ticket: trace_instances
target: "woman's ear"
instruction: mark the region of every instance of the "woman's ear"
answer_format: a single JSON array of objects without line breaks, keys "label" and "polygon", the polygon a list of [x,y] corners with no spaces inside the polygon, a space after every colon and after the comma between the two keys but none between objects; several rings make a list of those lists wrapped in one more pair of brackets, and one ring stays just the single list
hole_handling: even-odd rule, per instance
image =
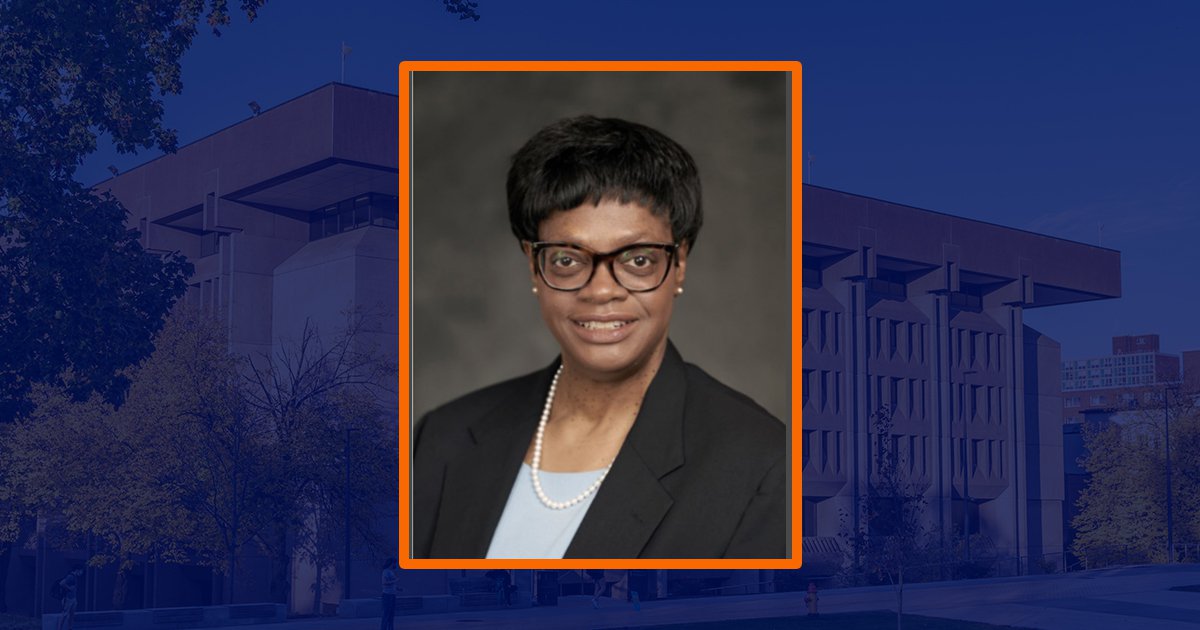
[{"label": "woman's ear", "polygon": [[535,261],[532,248],[532,244],[528,241],[521,241],[521,248],[525,255],[529,268],[530,279],[533,287],[536,288],[538,284],[538,280]]},{"label": "woman's ear", "polygon": [[682,286],[685,280],[687,256],[688,255],[689,245],[685,243],[676,248],[676,262],[675,277],[677,286]]}]

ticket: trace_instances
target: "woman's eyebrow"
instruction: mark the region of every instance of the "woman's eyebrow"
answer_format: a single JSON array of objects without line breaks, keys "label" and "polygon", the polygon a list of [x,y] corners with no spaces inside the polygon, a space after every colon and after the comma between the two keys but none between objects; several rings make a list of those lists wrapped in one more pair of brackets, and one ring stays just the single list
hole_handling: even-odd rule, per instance
[{"label": "woman's eyebrow", "polygon": [[[616,247],[606,250],[610,252],[637,245],[656,244],[671,244],[670,239],[662,240],[654,238],[643,232],[639,232],[628,235],[626,235],[614,240],[619,243]],[[601,251],[597,248],[581,243],[577,238],[571,237],[559,239],[545,239],[547,243],[563,244],[593,251]]]}]

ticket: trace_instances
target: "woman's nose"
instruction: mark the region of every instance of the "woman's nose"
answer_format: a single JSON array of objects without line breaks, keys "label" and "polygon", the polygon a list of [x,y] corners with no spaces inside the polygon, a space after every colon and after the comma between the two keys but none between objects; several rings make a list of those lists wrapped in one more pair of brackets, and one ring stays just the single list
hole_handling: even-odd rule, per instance
[{"label": "woman's nose", "polygon": [[627,294],[627,290],[619,284],[613,274],[611,264],[599,263],[588,284],[581,289],[580,294],[581,299],[596,301],[605,301],[622,297]]}]

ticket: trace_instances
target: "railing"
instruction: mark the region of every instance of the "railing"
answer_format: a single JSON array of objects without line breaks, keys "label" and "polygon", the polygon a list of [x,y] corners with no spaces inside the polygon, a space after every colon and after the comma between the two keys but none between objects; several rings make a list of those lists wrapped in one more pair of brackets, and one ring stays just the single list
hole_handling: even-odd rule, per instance
[{"label": "railing", "polygon": [[[1060,552],[1051,554],[1016,556],[976,556],[970,560],[960,559],[911,564],[903,566],[905,583],[960,580],[1060,573],[1070,570],[1067,555]],[[831,579],[833,583],[843,586],[857,586],[890,583],[886,572],[872,569],[869,564],[865,569],[855,572],[843,572]]]},{"label": "railing", "polygon": [[[700,592],[714,592],[713,595],[732,594],[739,594],[737,593],[724,593],[720,591],[733,590],[754,587],[760,587],[755,593],[764,591],[761,587],[765,585],[770,585],[769,592],[774,590],[775,580],[770,580],[751,583],[744,583],[724,586],[705,588],[700,590]],[[748,594],[752,591],[747,590],[744,594]]]},{"label": "railing", "polygon": [[1171,554],[1167,557],[1158,549],[1147,550],[1143,547],[1134,547],[1130,545],[1112,545],[1102,548],[1093,548],[1088,554],[1071,565],[1067,570],[1082,570],[1131,565],[1173,563],[1200,563],[1200,542],[1182,542],[1173,544]]},{"label": "railing", "polygon": [[1200,543],[1192,542],[1186,542],[1184,543],[1175,543],[1173,546],[1173,561],[1180,563],[1196,563],[1200,562]]}]

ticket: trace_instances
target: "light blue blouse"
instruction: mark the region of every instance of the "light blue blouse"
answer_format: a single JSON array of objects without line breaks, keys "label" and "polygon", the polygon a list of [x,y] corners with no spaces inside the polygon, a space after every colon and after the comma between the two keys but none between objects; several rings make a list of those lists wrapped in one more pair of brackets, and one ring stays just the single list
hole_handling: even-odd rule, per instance
[{"label": "light blue blouse", "polygon": [[[542,559],[563,557],[596,494],[592,494],[572,507],[555,511],[542,504],[533,489],[530,466],[523,463],[511,490],[505,507],[488,549],[486,558],[525,558]],[[542,488],[549,498],[556,501],[565,501],[577,496],[585,490],[602,474],[603,470],[580,472],[547,472],[539,471]]]}]

